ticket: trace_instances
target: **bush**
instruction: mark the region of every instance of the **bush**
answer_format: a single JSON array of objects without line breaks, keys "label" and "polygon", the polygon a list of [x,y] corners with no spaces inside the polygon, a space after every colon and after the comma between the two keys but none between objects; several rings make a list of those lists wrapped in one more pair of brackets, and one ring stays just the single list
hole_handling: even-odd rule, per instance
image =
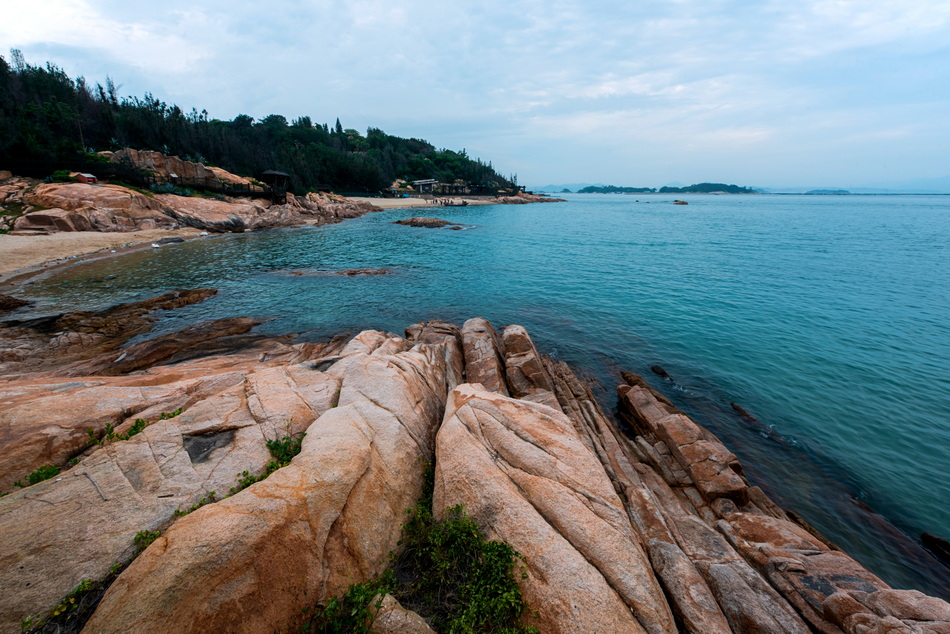
[{"label": "bush", "polygon": [[54,465],[43,465],[27,476],[27,484],[24,484],[19,481],[15,481],[14,485],[21,488],[27,486],[35,484],[49,479],[59,474],[61,469]]},{"label": "bush", "polygon": [[330,599],[318,606],[309,624],[309,631],[318,633],[367,632],[375,612],[372,602],[373,596],[391,593],[406,607],[420,614],[438,631],[453,634],[491,632],[510,634],[536,633],[536,628],[521,624],[520,619],[527,608],[512,570],[517,563],[525,577],[522,558],[508,543],[488,540],[461,505],[447,509],[444,520],[435,522],[431,513],[434,472],[430,465],[424,473],[426,482],[422,500],[409,512],[410,518],[403,527],[402,550],[398,556],[393,556],[393,565],[383,575],[367,582],[351,586],[342,597]]}]

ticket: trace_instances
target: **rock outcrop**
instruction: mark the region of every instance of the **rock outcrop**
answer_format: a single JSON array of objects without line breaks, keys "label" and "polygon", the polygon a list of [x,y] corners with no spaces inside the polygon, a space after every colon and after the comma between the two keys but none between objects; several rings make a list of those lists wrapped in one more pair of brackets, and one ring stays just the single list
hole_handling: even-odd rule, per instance
[{"label": "rock outcrop", "polygon": [[110,161],[116,163],[127,163],[136,168],[147,170],[162,180],[167,181],[179,178],[191,180],[219,180],[231,182],[237,182],[238,177],[219,168],[209,168],[200,163],[184,160],[176,156],[166,155],[156,151],[140,150],[125,148],[111,154]]},{"label": "rock outcrop", "polygon": [[559,202],[567,202],[565,199],[535,194],[529,194],[524,192],[520,192],[511,196],[500,196],[494,200],[496,204],[523,204],[536,203]]},{"label": "rock outcrop", "polygon": [[155,197],[167,208],[167,213],[183,226],[188,226],[212,232],[242,232],[265,227],[288,226],[303,224],[304,220],[296,209],[271,206],[261,200],[252,201],[243,199],[221,200],[179,196],[171,194],[160,194]]},{"label": "rock outcrop", "polygon": [[431,217],[412,217],[412,218],[395,221],[395,224],[405,225],[414,227],[431,228],[439,228],[447,226],[452,226],[458,224],[443,219]]},{"label": "rock outcrop", "polygon": [[[0,185],[0,204],[13,204],[24,213],[14,219],[3,218],[4,225],[21,234],[41,234],[65,231],[91,231],[124,232],[154,229],[174,229],[192,227],[211,232],[240,232],[263,228],[339,222],[382,209],[364,202],[356,202],[334,194],[314,193],[298,196],[288,193],[285,202],[274,204],[268,198],[188,197],[170,194],[148,195],[120,185],[75,183],[41,183],[31,179],[9,178]],[[255,187],[251,180],[226,171],[155,152],[126,149],[105,154],[114,162],[127,162],[138,168],[148,170],[161,182],[208,183],[229,183]]]},{"label": "rock outcrop", "polygon": [[31,212],[18,218],[14,226],[17,231],[31,230],[54,231],[109,231],[116,232],[149,229],[173,229],[179,226],[178,222],[168,216],[162,204],[156,200],[145,195],[117,185],[93,185],[81,183],[44,183],[23,196],[26,203],[46,209]]},{"label": "rock outcrop", "polygon": [[396,548],[405,512],[422,493],[422,461],[431,459],[435,434],[444,408],[446,384],[443,343],[410,346],[405,340],[364,332],[359,343],[344,350],[341,358],[327,372],[341,381],[338,404],[310,425],[300,453],[290,465],[236,495],[198,510],[175,524],[124,572],[108,592],[86,630],[91,631],[225,631],[238,632],[285,631],[299,626],[302,612],[318,600],[341,593],[350,585],[382,572],[389,552]]},{"label": "rock outcrop", "polygon": [[[523,594],[536,614],[523,617],[542,632],[897,632],[950,632],[950,604],[915,591],[895,590],[772,501],[748,480],[734,454],[637,375],[627,373],[618,391],[621,416],[635,434],[627,436],[566,364],[542,356],[524,328],[512,324],[500,335],[486,319],[471,319],[461,328],[443,321],[413,324],[403,338],[376,330],[318,345],[240,334],[240,320],[159,337],[122,349],[121,323],[133,330],[147,328],[148,308],[188,298],[174,294],[149,304],[6,325],[42,361],[37,370],[15,365],[0,380],[0,512],[0,632],[15,632],[25,616],[45,613],[84,578],[101,578],[134,555],[133,537],[141,530],[164,532],[116,578],[83,631],[92,632],[290,631],[303,624],[306,609],[382,572],[399,541],[405,511],[416,503],[422,491],[422,463],[435,460],[434,514],[460,503],[489,537],[509,542],[524,558]],[[301,452],[285,467],[227,498],[238,473],[260,474],[270,458],[264,440],[305,433]],[[429,631],[421,617],[383,598],[372,631]],[[63,467],[55,478],[17,490],[9,484],[44,463]],[[137,417],[151,423],[127,440],[92,441],[85,429],[129,431]],[[71,350],[64,360],[69,378],[50,360],[56,350]],[[66,331],[82,334],[70,347],[55,343]],[[218,498],[176,520],[175,513],[207,501],[212,490]],[[185,408],[170,419],[159,414]]]}]

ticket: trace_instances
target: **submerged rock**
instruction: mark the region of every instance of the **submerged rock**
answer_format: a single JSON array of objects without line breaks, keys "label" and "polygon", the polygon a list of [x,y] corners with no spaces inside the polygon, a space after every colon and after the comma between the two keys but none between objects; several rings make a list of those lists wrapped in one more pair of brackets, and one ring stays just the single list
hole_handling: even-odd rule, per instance
[{"label": "submerged rock", "polygon": [[406,225],[415,227],[434,228],[439,228],[447,226],[457,225],[458,224],[443,219],[428,217],[412,217],[412,218],[396,221],[394,224]]},{"label": "submerged rock", "polygon": [[32,305],[33,302],[8,295],[0,293],[0,311],[5,311],[14,310],[21,307]]}]

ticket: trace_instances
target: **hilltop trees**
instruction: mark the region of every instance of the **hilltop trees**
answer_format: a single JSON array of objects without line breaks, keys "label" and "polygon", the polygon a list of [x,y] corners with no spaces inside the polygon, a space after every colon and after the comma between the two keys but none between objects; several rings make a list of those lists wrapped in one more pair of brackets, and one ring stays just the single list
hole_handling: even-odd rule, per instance
[{"label": "hilltop trees", "polygon": [[306,115],[290,122],[281,114],[270,114],[259,120],[242,113],[229,122],[211,118],[206,110],[187,112],[148,93],[141,97],[120,98],[111,78],[103,85],[90,86],[83,77],[72,80],[64,71],[49,63],[44,67],[28,65],[19,51],[13,50],[10,64],[0,55],[0,164],[11,165],[21,159],[38,159],[67,162],[86,152],[129,147],[154,150],[220,166],[238,174],[255,176],[271,168],[289,173],[294,191],[303,191],[323,184],[342,191],[378,191],[386,188],[397,178],[412,180],[434,178],[447,183],[460,179],[478,185],[509,187],[512,183],[495,172],[491,164],[468,158],[466,151],[439,150],[424,140],[399,138],[370,127],[365,136],[355,129],[345,129],[338,117],[334,125],[316,124]]}]

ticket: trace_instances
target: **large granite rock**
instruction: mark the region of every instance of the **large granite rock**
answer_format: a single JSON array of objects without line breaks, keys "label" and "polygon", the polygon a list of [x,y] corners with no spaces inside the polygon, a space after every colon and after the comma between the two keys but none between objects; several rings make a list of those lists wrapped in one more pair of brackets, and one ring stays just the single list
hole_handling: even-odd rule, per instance
[{"label": "large granite rock", "polygon": [[228,631],[233,632],[288,631],[300,625],[304,609],[382,571],[400,536],[402,519],[422,491],[422,462],[432,459],[435,433],[444,408],[446,377],[443,344],[418,344],[410,349],[408,341],[369,332],[341,353],[342,357],[327,372],[342,381],[337,407],[323,414],[309,428],[300,454],[286,467],[231,498],[203,508],[179,521],[151,546],[114,583],[85,629],[90,632]]},{"label": "large granite rock", "polygon": [[[471,319],[461,328],[439,321],[411,325],[404,338],[374,330],[320,344],[264,339],[246,331],[253,322],[231,319],[120,348],[130,335],[149,329],[149,310],[193,302],[213,291],[180,292],[103,311],[4,324],[0,386],[0,475],[6,487],[0,505],[0,629],[15,632],[22,617],[45,613],[84,578],[99,578],[132,555],[134,534],[142,530],[168,529],[114,583],[85,629],[90,632],[161,631],[286,631],[302,625],[304,609],[382,571],[397,546],[405,511],[416,502],[422,488],[422,462],[436,460],[435,514],[459,502],[490,537],[506,540],[524,556],[527,576],[518,580],[543,632],[949,632],[950,605],[920,592],[892,589],[748,482],[737,459],[721,443],[635,374],[624,374],[619,412],[636,433],[627,436],[566,364],[542,356],[523,327],[508,326],[501,337],[485,319]],[[243,470],[259,474],[270,457],[263,441],[306,431],[302,451],[291,464],[230,498],[220,500]],[[127,431],[137,417],[152,422],[143,432],[125,441],[91,444],[86,430],[112,424]],[[379,631],[427,626],[390,600],[373,626]],[[64,467],[57,477],[19,490],[9,485],[44,463]],[[189,507],[214,490],[220,499],[171,524],[175,510]],[[158,415],[181,407],[186,411],[167,421]]]},{"label": "large granite rock", "polygon": [[212,232],[241,232],[264,227],[287,226],[303,224],[303,218],[293,209],[285,207],[272,207],[261,201],[239,200],[221,200],[162,194],[155,197],[168,208],[168,214],[184,225]]},{"label": "large granite rock", "polygon": [[[133,539],[138,531],[159,529],[168,523],[176,510],[188,508],[213,491],[223,498],[242,472],[260,473],[271,458],[264,441],[304,432],[317,417],[337,405],[339,378],[301,365],[258,366],[256,358],[244,360],[244,367],[235,367],[231,357],[217,357],[157,369],[121,379],[39,385],[21,398],[22,404],[4,412],[6,432],[16,431],[27,440],[39,439],[51,447],[1,439],[5,470],[29,450],[42,453],[55,465],[60,452],[86,449],[79,462],[52,480],[15,490],[0,500],[0,584],[6,589],[0,596],[0,631],[10,631],[25,617],[46,612],[83,579],[102,579],[113,564],[125,562],[134,552]],[[128,440],[88,447],[85,427],[101,427],[104,421],[126,421],[117,429],[125,431],[136,416],[153,422]],[[185,412],[169,420],[159,420],[159,414],[184,407]],[[21,433],[32,426],[41,428],[31,435]]]},{"label": "large granite rock", "polygon": [[520,583],[526,600],[539,614],[538,628],[546,632],[676,632],[675,622],[627,515],[597,457],[581,441],[567,416],[539,404],[512,399],[468,383],[454,389],[437,440],[434,513],[461,503],[492,539],[505,540],[524,556],[528,577]]},{"label": "large granite rock", "polygon": [[117,185],[92,185],[81,183],[44,183],[23,196],[29,204],[49,209],[28,213],[18,218],[14,225],[15,230],[70,231],[97,231],[118,232],[148,229],[174,229],[180,226],[176,220],[166,215],[163,205],[158,201],[142,194]]},{"label": "large granite rock", "polygon": [[[136,168],[148,170],[158,177],[165,181],[174,180],[172,175],[189,180],[201,179],[216,180],[214,179],[227,180],[219,177],[217,170],[209,168],[200,163],[184,160],[176,156],[166,155],[156,151],[144,150],[137,150],[130,148],[124,148],[111,154],[110,161],[116,163],[127,163]],[[239,178],[221,169],[223,173],[235,178]]]}]

